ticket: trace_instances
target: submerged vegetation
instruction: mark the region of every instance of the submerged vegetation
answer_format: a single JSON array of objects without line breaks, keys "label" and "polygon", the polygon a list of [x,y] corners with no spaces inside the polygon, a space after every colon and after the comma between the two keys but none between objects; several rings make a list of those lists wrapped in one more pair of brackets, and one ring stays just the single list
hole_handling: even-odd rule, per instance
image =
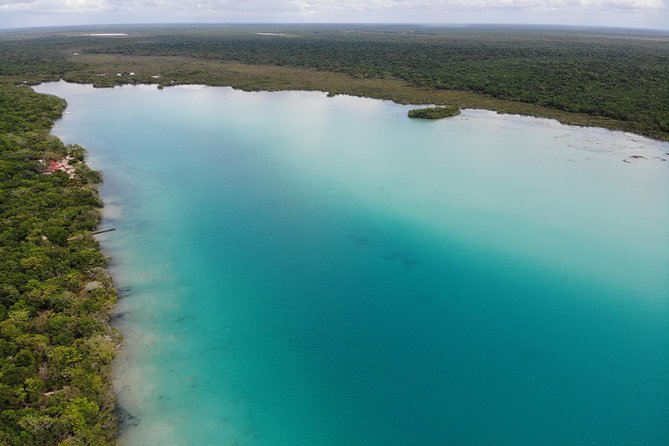
[{"label": "submerged vegetation", "polygon": [[433,107],[417,109],[413,109],[408,112],[408,116],[411,118],[428,119],[432,120],[446,118],[456,116],[460,114],[460,110],[458,107],[447,105],[448,106],[437,107]]},{"label": "submerged vegetation", "polygon": [[448,28],[409,26],[320,25],[316,26],[234,26],[203,26],[124,27],[113,29],[129,34],[121,37],[93,37],[80,28],[39,34],[25,32],[0,36],[0,75],[15,82],[65,79],[105,87],[123,84],[152,83],[165,86],[188,83],[234,86],[251,90],[308,89],[390,99],[402,103],[453,104],[462,108],[478,108],[554,118],[568,124],[591,125],[624,130],[669,140],[669,40],[669,35],[658,32],[602,29],[538,28]]},{"label": "submerged vegetation", "polygon": [[[116,296],[105,268],[107,262],[90,233],[98,224],[102,204],[94,187],[100,176],[83,164],[84,150],[78,146],[67,146],[49,133],[54,119],[60,116],[65,106],[64,101],[55,97],[34,93],[29,87],[0,85],[0,259],[0,421],[0,444],[11,446],[50,445],[112,445],[116,434],[115,398],[111,388],[110,366],[119,341],[106,323]],[[60,170],[46,175],[48,162],[67,157],[76,171],[72,178]]]}]

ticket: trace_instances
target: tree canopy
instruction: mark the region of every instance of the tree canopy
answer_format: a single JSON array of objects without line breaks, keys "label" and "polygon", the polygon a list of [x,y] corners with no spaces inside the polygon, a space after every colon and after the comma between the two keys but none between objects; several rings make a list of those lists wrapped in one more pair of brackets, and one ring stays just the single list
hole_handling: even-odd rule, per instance
[{"label": "tree canopy", "polygon": [[[63,99],[34,93],[29,87],[0,85],[0,248],[0,427],[0,444],[13,446],[40,445],[110,445],[114,443],[117,425],[109,368],[119,341],[107,324],[108,316],[116,297],[110,278],[104,268],[107,262],[90,233],[99,223],[101,202],[93,185],[100,177],[81,162],[84,152],[80,146],[67,146],[49,133],[54,118],[59,117],[65,106]],[[75,179],[59,171],[45,175],[46,160],[63,158],[67,154],[77,166]],[[92,281],[100,286],[85,288]]]}]

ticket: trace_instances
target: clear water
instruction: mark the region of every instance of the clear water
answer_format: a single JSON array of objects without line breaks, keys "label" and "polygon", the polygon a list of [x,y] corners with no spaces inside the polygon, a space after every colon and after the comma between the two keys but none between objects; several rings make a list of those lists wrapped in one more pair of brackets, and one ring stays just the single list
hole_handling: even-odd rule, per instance
[{"label": "clear water", "polygon": [[36,88],[68,99],[69,109],[53,130],[66,141],[87,146],[92,165],[104,172],[105,226],[118,229],[100,238],[113,260],[117,284],[123,292],[117,322],[127,341],[116,367],[116,384],[123,407],[132,415],[121,438],[121,445],[360,446],[454,445],[481,446],[665,445],[669,443],[669,165],[669,145],[622,133],[562,126],[552,121],[474,111],[438,123],[406,119],[407,107],[380,101],[307,92],[247,93],[225,88],[182,87],[159,90],[149,86],[107,89],[53,82]]}]

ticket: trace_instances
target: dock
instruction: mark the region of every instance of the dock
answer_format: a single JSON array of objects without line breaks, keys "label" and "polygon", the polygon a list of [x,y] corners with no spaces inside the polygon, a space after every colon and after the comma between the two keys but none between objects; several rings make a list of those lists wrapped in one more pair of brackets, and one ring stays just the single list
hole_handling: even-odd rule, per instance
[{"label": "dock", "polygon": [[91,232],[91,235],[96,235],[105,233],[109,232],[114,231],[117,229],[115,228],[105,228],[107,229],[103,229]]}]

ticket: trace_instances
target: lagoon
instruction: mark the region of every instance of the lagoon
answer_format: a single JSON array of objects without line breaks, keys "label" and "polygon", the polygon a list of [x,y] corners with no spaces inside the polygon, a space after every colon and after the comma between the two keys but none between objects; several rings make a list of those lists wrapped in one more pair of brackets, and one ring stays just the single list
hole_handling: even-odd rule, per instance
[{"label": "lagoon", "polygon": [[58,82],[34,88],[68,99],[68,111],[52,130],[66,142],[84,145],[89,151],[89,163],[104,174],[105,225],[118,230],[98,237],[113,260],[112,270],[122,295],[114,321],[126,339],[114,373],[120,403],[127,414],[121,445],[188,445],[201,444],[266,446],[405,445],[668,445],[669,441],[669,160],[669,145],[626,133],[565,126],[552,121],[466,109],[457,117],[434,122],[414,121],[405,116],[410,107],[376,100],[311,92],[241,92],[230,88],[129,86],[109,90]]}]

